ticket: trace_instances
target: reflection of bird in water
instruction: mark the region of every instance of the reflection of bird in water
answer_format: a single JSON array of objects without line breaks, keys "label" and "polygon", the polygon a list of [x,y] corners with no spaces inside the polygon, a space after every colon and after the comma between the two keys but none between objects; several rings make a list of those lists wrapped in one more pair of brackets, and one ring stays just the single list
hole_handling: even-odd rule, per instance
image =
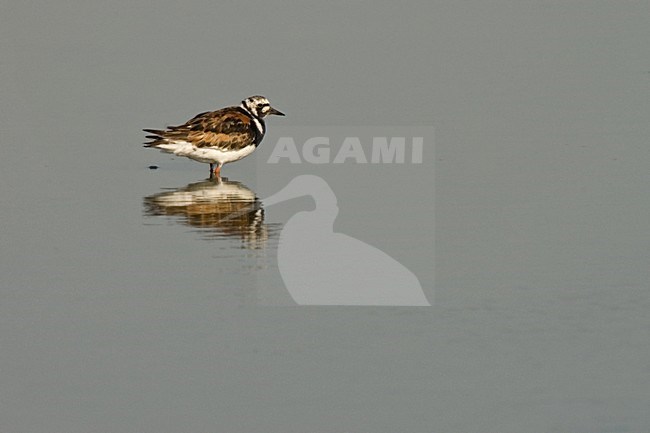
[{"label": "reflection of bird in water", "polygon": [[268,227],[264,222],[264,212],[254,192],[239,182],[219,178],[190,184],[182,188],[162,192],[144,198],[145,214],[152,216],[170,216],[175,217],[184,224],[194,227],[205,229],[212,229],[212,233],[218,236],[241,238],[247,247],[254,248],[262,247],[268,238]]},{"label": "reflection of bird in water", "polygon": [[287,200],[306,195],[312,196],[316,204],[315,211],[299,212],[290,218],[282,229],[278,247],[278,266],[286,288],[297,303],[303,305],[393,305],[426,306],[430,305],[416,276],[400,263],[382,251],[355,238],[333,231],[333,224],[338,212],[337,199],[330,187],[321,177],[309,175],[295,177],[284,189],[262,201],[266,207]]}]

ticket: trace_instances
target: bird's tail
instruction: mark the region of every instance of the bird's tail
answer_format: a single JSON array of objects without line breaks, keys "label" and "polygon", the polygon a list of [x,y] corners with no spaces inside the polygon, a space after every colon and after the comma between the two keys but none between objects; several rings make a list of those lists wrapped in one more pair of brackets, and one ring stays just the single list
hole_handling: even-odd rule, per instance
[{"label": "bird's tail", "polygon": [[162,144],[167,144],[168,140],[164,136],[164,131],[160,130],[148,129],[143,129],[143,131],[152,134],[145,137],[151,141],[143,143],[145,147],[155,147]]}]

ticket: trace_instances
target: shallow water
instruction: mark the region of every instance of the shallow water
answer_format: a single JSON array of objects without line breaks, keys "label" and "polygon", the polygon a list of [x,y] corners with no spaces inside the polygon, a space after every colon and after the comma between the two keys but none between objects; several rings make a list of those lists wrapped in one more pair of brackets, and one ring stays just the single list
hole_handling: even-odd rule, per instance
[{"label": "shallow water", "polygon": [[[650,268],[650,181],[647,6],[629,3],[513,4],[500,2],[393,4],[281,7],[270,3],[256,6],[161,5],[156,11],[125,4],[74,4],[74,14],[49,4],[13,6],[0,17],[2,34],[0,200],[0,432],[167,432],[190,431],[263,432],[645,432],[650,428],[647,347]],[[278,250],[283,228],[295,214],[317,209],[318,201],[305,196],[269,206],[263,202],[300,174],[322,177],[336,196],[338,211],[332,230],[388,254],[416,277],[431,307],[298,306],[278,268]],[[254,155],[224,167],[222,183],[206,180],[207,166],[142,148],[143,129],[181,122],[196,113],[234,103],[252,93],[263,93],[288,117],[268,120],[268,134]],[[333,161],[346,136],[359,136],[367,152],[371,135],[426,136],[422,163],[381,164]],[[268,163],[281,137],[294,137],[300,151],[307,137],[332,137],[328,163]],[[224,62],[224,46],[232,47],[244,23],[264,34],[264,41]]]}]

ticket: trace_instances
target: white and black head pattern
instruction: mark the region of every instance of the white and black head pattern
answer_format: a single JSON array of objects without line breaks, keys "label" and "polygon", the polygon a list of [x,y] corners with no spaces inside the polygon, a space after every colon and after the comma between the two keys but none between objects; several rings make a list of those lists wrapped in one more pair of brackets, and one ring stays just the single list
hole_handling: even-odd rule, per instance
[{"label": "white and black head pattern", "polygon": [[249,113],[259,119],[262,119],[269,115],[275,115],[284,116],[284,114],[278,110],[272,107],[266,97],[257,95],[246,98],[242,103],[242,108],[246,109]]}]

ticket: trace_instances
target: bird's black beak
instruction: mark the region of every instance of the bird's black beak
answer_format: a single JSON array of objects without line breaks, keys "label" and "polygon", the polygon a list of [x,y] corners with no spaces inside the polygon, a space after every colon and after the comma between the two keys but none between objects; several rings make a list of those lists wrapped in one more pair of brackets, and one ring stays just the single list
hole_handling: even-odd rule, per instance
[{"label": "bird's black beak", "polygon": [[285,116],[285,114],[276,109],[272,107],[270,107],[269,115],[272,115]]}]

